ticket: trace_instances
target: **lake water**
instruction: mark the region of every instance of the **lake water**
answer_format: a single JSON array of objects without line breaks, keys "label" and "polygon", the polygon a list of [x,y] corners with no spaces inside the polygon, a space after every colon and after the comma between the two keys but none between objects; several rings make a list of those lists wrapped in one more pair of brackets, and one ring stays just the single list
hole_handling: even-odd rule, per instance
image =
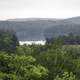
[{"label": "lake water", "polygon": [[46,41],[19,41],[19,44],[22,45],[27,44],[25,45],[30,45],[34,44],[39,45],[45,45]]}]

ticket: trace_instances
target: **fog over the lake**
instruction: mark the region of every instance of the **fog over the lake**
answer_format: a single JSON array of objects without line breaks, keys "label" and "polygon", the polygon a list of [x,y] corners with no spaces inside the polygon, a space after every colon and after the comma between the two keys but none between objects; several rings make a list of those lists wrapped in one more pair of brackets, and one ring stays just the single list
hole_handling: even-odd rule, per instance
[{"label": "fog over the lake", "polygon": [[22,45],[27,44],[25,45],[30,45],[34,44],[39,45],[45,45],[46,41],[19,41],[19,44]]},{"label": "fog over the lake", "polygon": [[76,16],[80,16],[80,0],[0,0],[0,20],[3,20],[11,18],[25,18],[34,17],[47,18],[45,17],[50,18],[66,18]]}]

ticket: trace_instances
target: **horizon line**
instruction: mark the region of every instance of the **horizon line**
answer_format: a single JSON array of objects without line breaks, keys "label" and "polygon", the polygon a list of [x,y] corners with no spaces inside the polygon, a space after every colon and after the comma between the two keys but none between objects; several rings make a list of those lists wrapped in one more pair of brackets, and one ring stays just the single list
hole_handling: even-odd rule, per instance
[{"label": "horizon line", "polygon": [[66,19],[73,18],[80,17],[80,16],[74,16],[70,17],[20,17],[10,18],[4,19],[0,19],[0,21],[4,21],[17,19]]}]

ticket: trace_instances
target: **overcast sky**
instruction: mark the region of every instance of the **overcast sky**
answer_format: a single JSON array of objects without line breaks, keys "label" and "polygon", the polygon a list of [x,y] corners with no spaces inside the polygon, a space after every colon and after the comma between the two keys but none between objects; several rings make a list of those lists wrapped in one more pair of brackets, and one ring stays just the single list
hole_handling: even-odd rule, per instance
[{"label": "overcast sky", "polygon": [[5,20],[3,19],[16,18],[26,18],[33,17],[48,18],[65,18],[77,16],[80,16],[80,0],[0,0],[0,21],[1,19]]}]

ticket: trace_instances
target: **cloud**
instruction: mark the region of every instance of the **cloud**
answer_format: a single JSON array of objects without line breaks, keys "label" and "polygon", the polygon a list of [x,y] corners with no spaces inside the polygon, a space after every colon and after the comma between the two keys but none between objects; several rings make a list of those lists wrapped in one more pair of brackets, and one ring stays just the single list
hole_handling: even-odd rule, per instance
[{"label": "cloud", "polygon": [[18,17],[57,17],[64,18],[74,16],[80,16],[80,1],[78,0],[0,0],[0,19],[4,19]]}]

